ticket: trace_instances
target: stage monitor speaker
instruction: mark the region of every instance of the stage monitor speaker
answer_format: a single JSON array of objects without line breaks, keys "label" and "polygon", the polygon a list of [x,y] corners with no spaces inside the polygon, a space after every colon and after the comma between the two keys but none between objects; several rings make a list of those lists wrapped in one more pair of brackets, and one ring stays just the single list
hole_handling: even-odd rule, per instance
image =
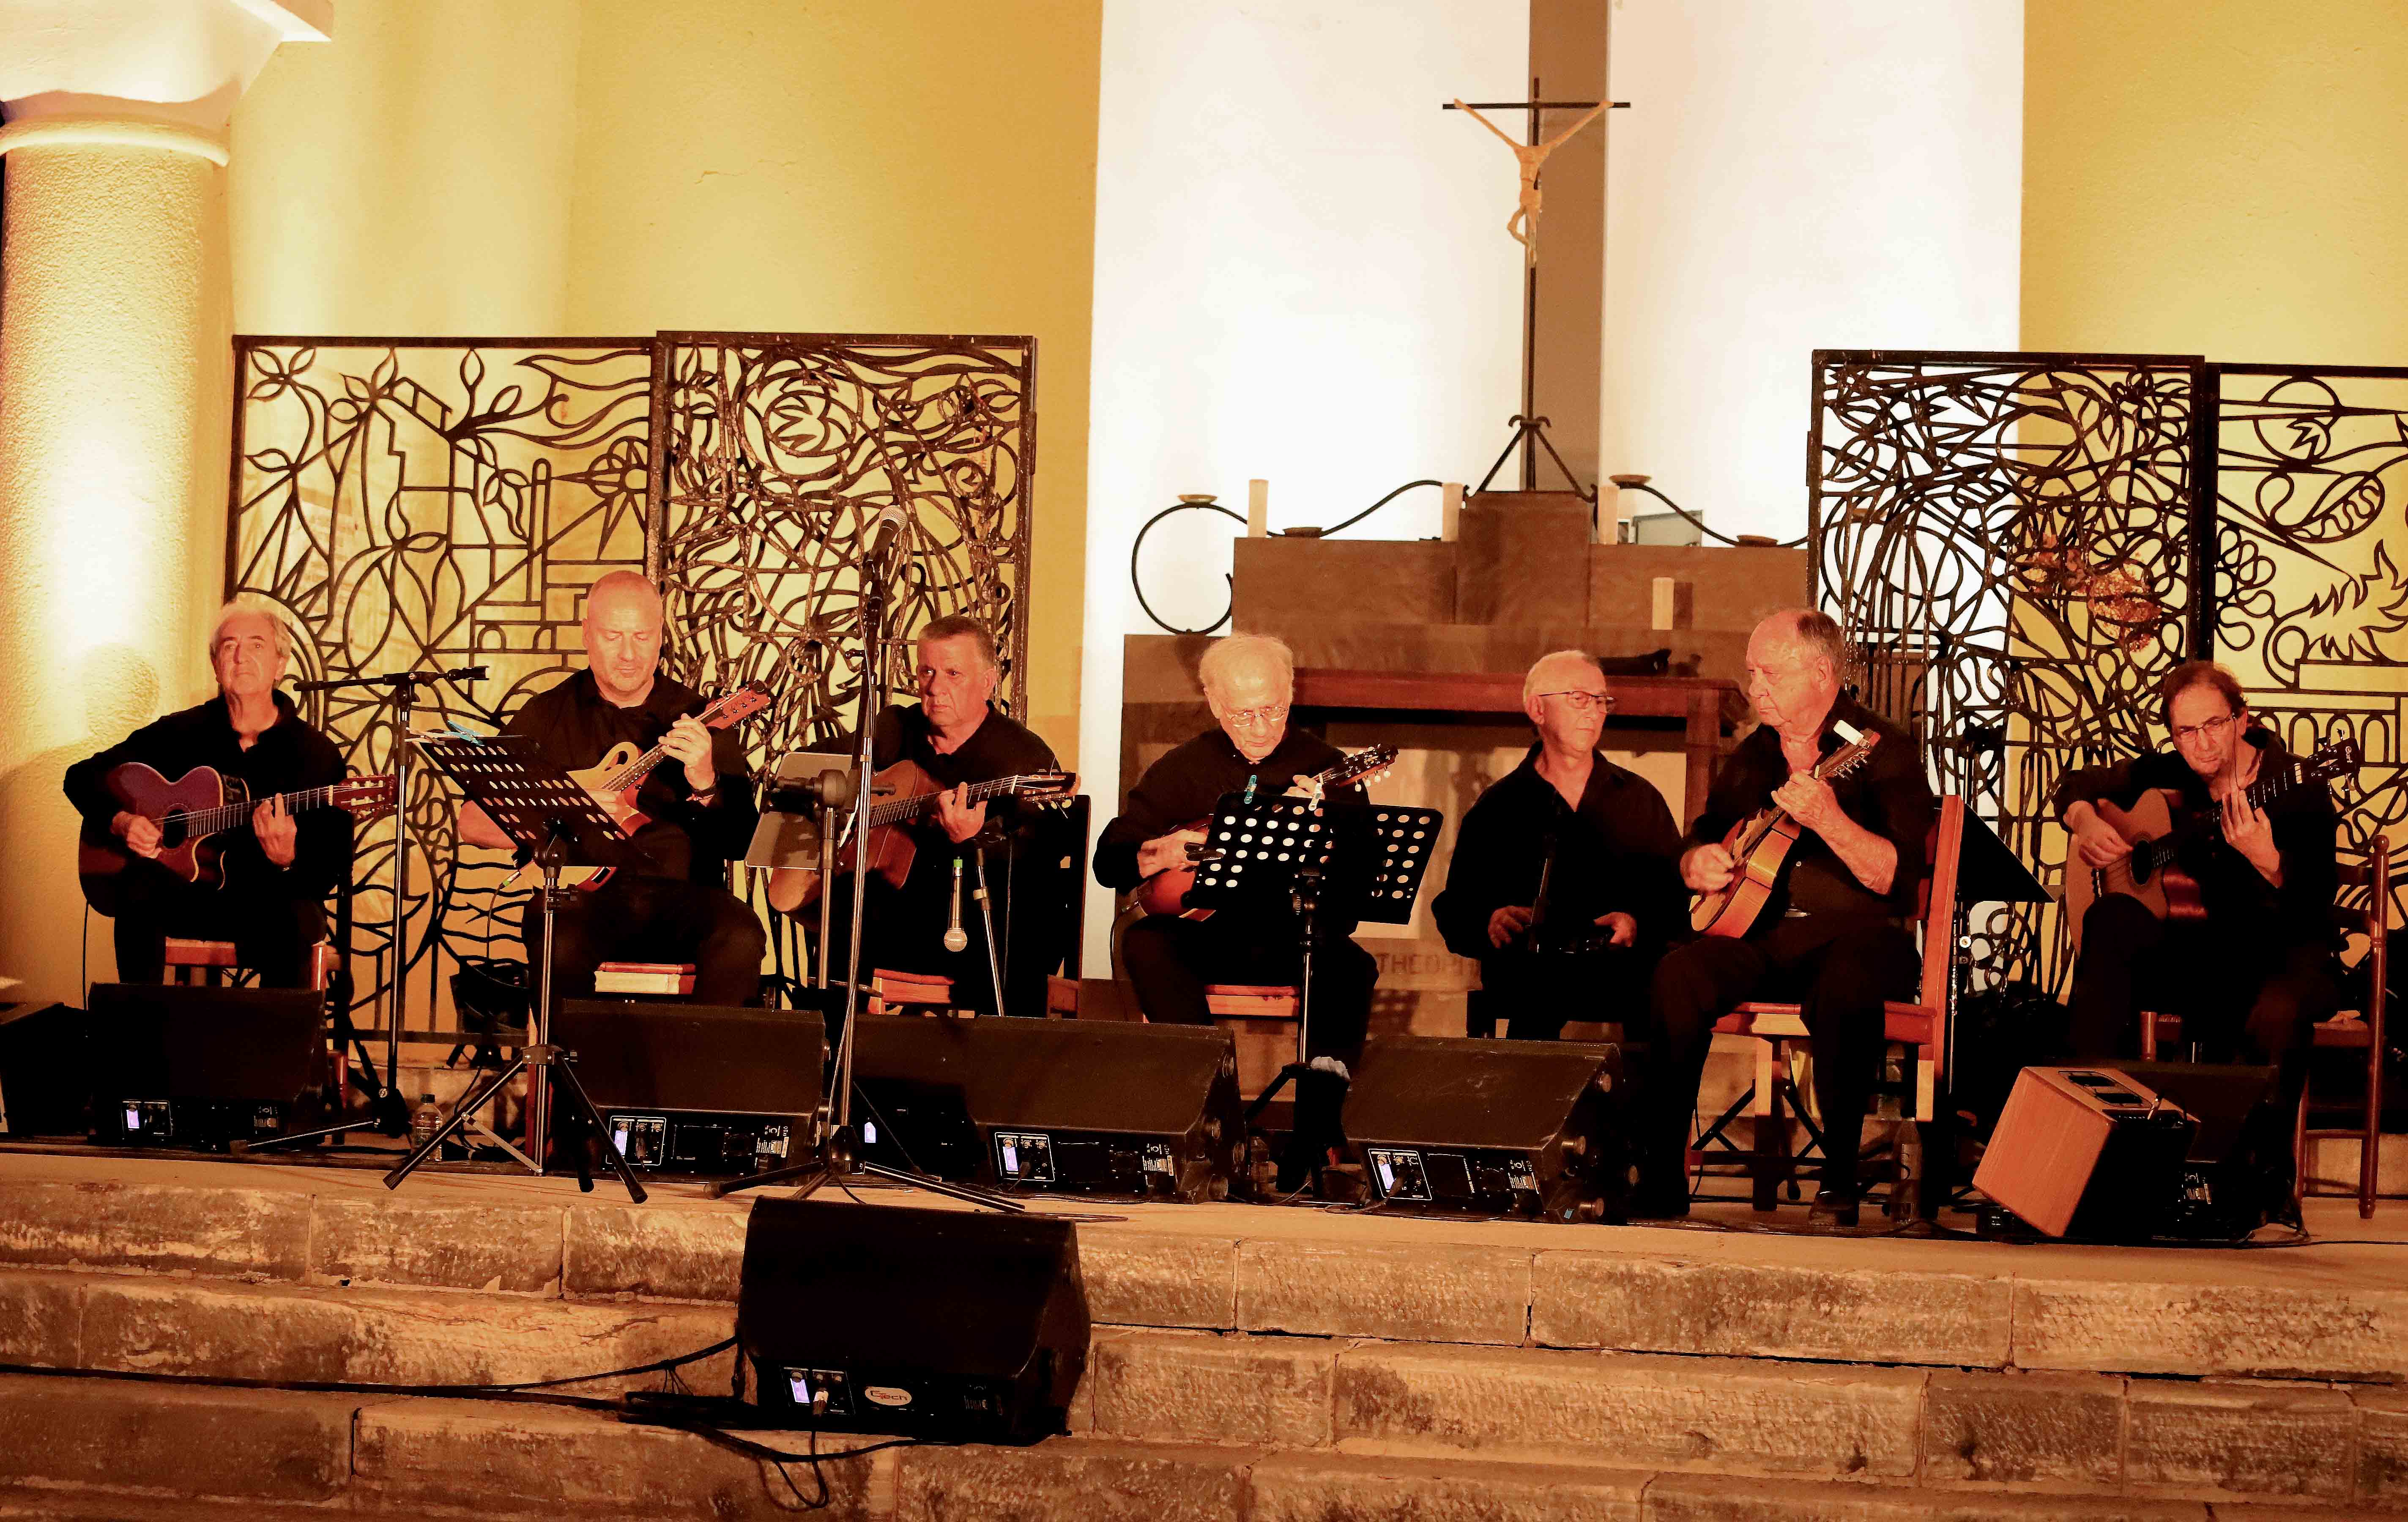
[{"label": "stage monitor speaker", "polygon": [[85,1012],[59,1003],[0,1003],[0,1131],[15,1136],[79,1135],[86,1129],[86,1093],[79,1088],[78,1079],[85,1070]]},{"label": "stage monitor speaker", "polygon": [[1349,1090],[1343,1118],[1345,1131],[1388,1210],[1534,1216],[1565,1222],[1626,1220],[1633,1176],[1622,1113],[1623,1049],[1613,1044],[1398,1036],[1369,1041]]},{"label": "stage monitor speaker", "polygon": [[1983,1193],[2045,1235],[2111,1241],[2142,1241],[2158,1233],[2180,1192],[2184,1160],[2199,1127],[2192,1114],[2120,1066],[2025,1068],[2018,1076],[1972,1181]]},{"label": "stage monitor speaker", "polygon": [[1005,1190],[1194,1201],[1226,1198],[1240,1175],[1245,1139],[1238,1092],[1233,1038],[1214,1027],[1112,1022],[864,1015],[860,1017],[855,1055],[865,1156],[882,1162]]},{"label": "stage monitor speaker", "polygon": [[325,1075],[324,996],[317,991],[110,984],[93,987],[86,1064],[95,1140],[116,1144],[183,1146],[209,1150],[309,1127],[321,1118],[320,1086]]},{"label": "stage monitor speaker", "polygon": [[[738,1176],[784,1166],[811,1142],[811,1119],[821,1101],[825,1056],[824,1025],[818,1012],[606,999],[562,1000],[552,1018],[553,1044],[575,1054],[574,1071],[600,1112],[610,1141],[635,1169],[705,1177]],[[554,1105],[554,1118],[567,1118],[568,1106]]]},{"label": "stage monitor speaker", "polygon": [[786,1425],[957,1441],[1028,1443],[1066,1429],[1067,1410],[1084,1368],[1091,1325],[1073,1223],[1045,1216],[764,1198],[752,1205],[742,1264],[735,1329],[765,1416]]}]

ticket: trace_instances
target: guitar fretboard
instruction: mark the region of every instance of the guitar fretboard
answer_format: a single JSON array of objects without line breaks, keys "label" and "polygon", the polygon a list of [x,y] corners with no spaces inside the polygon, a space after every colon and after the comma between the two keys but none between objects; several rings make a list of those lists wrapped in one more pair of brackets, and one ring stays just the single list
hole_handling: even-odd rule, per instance
[{"label": "guitar fretboard", "polygon": [[[189,836],[199,837],[233,828],[248,821],[253,811],[265,798],[219,806],[182,814],[182,824]],[[300,812],[340,804],[343,800],[339,796],[347,790],[358,791],[357,783],[333,784],[279,795],[288,812]]]},{"label": "guitar fretboard", "polygon": [[[982,802],[1008,793],[1035,790],[1054,785],[1060,780],[1051,774],[1028,774],[1001,778],[968,785],[964,797],[965,805]],[[907,821],[934,810],[939,793],[926,793],[881,804],[873,804],[869,812],[869,827],[874,828]]]},{"label": "guitar fretboard", "polygon": [[[664,745],[657,742],[607,780],[603,790],[616,793],[639,785],[649,774],[667,755]],[[708,728],[716,729],[724,727],[732,720],[727,710],[744,694],[740,692],[712,700],[695,715]]]}]

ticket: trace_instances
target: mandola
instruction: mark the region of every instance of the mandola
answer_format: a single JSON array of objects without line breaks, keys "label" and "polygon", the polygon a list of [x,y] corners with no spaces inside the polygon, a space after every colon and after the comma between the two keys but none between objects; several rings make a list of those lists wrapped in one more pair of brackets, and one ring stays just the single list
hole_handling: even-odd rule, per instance
[{"label": "mandola", "polygon": [[[249,825],[253,810],[269,799],[251,799],[244,783],[208,767],[195,768],[172,783],[148,765],[128,762],[110,770],[104,784],[119,810],[151,819],[163,832],[156,864],[193,883],[222,886],[224,844],[215,837]],[[93,910],[112,917],[119,912],[118,876],[138,858],[104,822],[87,823],[79,840],[78,869],[84,896]],[[394,807],[396,783],[391,774],[378,774],[274,796],[289,812],[301,813],[325,808],[343,808],[365,821]]]},{"label": "mandola", "polygon": [[[1775,806],[1764,809],[1734,827],[1723,842],[1734,864],[1734,876],[1723,888],[1700,894],[1692,911],[1692,927],[1702,935],[1735,938],[1744,936],[1774,892],[1791,849],[1797,842],[1802,826],[1784,810]],[[1842,722],[1834,722],[1833,728],[1846,743],[1814,766],[1811,775],[1827,782],[1852,771],[1870,754],[1881,739],[1876,731],[1859,731]]]},{"label": "mandola", "polygon": [[[1288,790],[1318,800],[1326,790],[1359,781],[1375,780],[1396,762],[1398,752],[1393,745],[1380,744],[1347,757],[1323,771],[1296,779]],[[1147,914],[1175,914],[1197,921],[1211,917],[1211,910],[1184,908],[1184,896],[1195,885],[1196,872],[1192,867],[1168,869],[1143,880],[1133,893],[1136,902]],[[1192,830],[1204,830],[1210,823],[1209,816],[1183,827]]]}]

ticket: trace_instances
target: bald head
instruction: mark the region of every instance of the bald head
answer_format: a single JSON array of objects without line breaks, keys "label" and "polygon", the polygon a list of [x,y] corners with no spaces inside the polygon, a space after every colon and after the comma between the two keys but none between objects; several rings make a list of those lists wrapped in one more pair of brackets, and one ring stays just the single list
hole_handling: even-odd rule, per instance
[{"label": "bald head", "polygon": [[1746,653],[1747,691],[1760,720],[1788,739],[1805,739],[1818,733],[1840,690],[1840,674],[1845,659],[1844,639],[1839,625],[1828,615],[1811,609],[1793,608],[1777,610],[1758,623],[1751,636]]},{"label": "bald head", "polygon": [[581,630],[591,672],[602,696],[618,708],[639,705],[650,694],[658,667],[664,602],[652,582],[633,571],[614,571],[595,581],[587,595]]}]

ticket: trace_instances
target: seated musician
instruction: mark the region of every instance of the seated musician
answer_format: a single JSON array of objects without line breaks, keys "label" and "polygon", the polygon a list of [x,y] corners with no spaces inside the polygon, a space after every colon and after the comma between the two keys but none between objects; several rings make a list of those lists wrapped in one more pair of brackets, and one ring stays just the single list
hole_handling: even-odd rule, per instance
[{"label": "seated musician", "polygon": [[[1343,754],[1317,736],[1287,727],[1294,685],[1292,653],[1283,642],[1262,636],[1236,635],[1218,639],[1203,658],[1198,676],[1218,726],[1169,751],[1150,767],[1129,795],[1125,811],[1102,830],[1094,852],[1094,873],[1103,885],[1127,891],[1155,874],[1188,867],[1187,846],[1206,839],[1203,826],[1223,795],[1244,792],[1251,781],[1258,796],[1280,795],[1296,780],[1340,763]],[[1283,906],[1243,913],[1225,909],[1203,920],[1152,913],[1126,929],[1122,957],[1142,1012],[1154,1023],[1209,1024],[1206,984],[1294,985],[1301,973],[1302,932],[1297,917]],[[1327,1150],[1342,1143],[1339,1119],[1353,1065],[1360,1059],[1377,973],[1376,960],[1351,939],[1353,926],[1320,917],[1308,1035],[1312,1070],[1297,1086],[1294,1140],[1280,1166],[1283,1190],[1307,1183]],[[1329,790],[1332,802],[1366,801],[1359,783]]]},{"label": "seated musician", "polygon": [[1561,651],[1541,657],[1525,677],[1525,707],[1539,738],[1521,765],[1484,791],[1463,818],[1445,883],[1431,908],[1450,949],[1482,962],[1481,1004],[1506,1014],[1509,1040],[1555,1040],[1569,1018],[1643,1026],[1650,976],[1668,944],[1687,933],[1687,897],[1674,868],[1680,836],[1663,798],[1653,783],[1606,760],[1596,748],[1612,703],[1597,660],[1579,651]]},{"label": "seated musician", "polygon": [[[119,837],[136,857],[115,884],[121,898],[113,927],[119,979],[130,983],[156,983],[164,974],[165,940],[169,936],[233,941],[240,965],[255,969],[264,986],[308,987],[312,949],[327,933],[322,901],[349,872],[352,840],[351,816],[339,807],[293,814],[276,796],[341,782],[345,766],[332,741],[299,718],[293,700],[276,690],[293,652],[291,626],[273,610],[237,599],[220,610],[208,648],[220,696],[198,706],[163,717],[65,771],[64,792],[87,822]],[[222,886],[192,883],[154,863],[164,841],[157,823],[120,810],[106,785],[109,773],[128,762],[148,766],[172,783],[200,766],[242,783],[255,800],[248,827],[222,835]]]},{"label": "seated musician", "polygon": [[2094,806],[2103,801],[2129,810],[2150,789],[2168,789],[2179,796],[2178,814],[2214,816],[2221,833],[2198,836],[2177,857],[2177,866],[2198,883],[2205,918],[2158,920],[2142,900],[2123,894],[2102,894],[2085,914],[2071,1007],[2071,1034],[2076,1055],[2093,1061],[2139,1054],[2138,1010],[2179,1013],[2207,1060],[2278,1064],[2281,1143],[2262,1153],[2270,1166],[2287,1168],[2289,1113],[2305,1084],[2312,1026],[2339,1008],[2333,964],[2336,815],[2323,783],[2303,783],[2258,808],[2244,794],[2252,783],[2286,772],[2294,760],[2272,732],[2255,724],[2236,679],[2213,662],[2192,661],[2175,668],[2161,682],[2161,704],[2174,748],[2067,776],[2057,797],[2078,866],[2105,867],[2130,854],[2130,845]]},{"label": "seated musician", "polygon": [[[1723,843],[1729,830],[1770,805],[1778,805],[1801,826],[1773,895],[1742,937],[1705,935],[1665,955],[1651,994],[1659,1049],[1650,1079],[1637,1213],[1671,1217],[1687,1213],[1684,1150],[1714,1021],[1744,1001],[1798,1001],[1813,1039],[1814,1087],[1827,1162],[1813,1218],[1846,1225],[1856,1220],[1856,1168],[1866,1103],[1884,1043],[1884,1000],[1912,997],[1920,965],[1904,922],[1914,915],[1934,801],[1911,739],[1840,690],[1845,646],[1837,622],[1818,611],[1795,608],[1773,613],[1755,627],[1747,650],[1747,690],[1760,723],[1722,763],[1679,860],[1683,880],[1700,894],[1725,889],[1740,868]],[[1813,767],[1843,743],[1832,727],[1837,721],[1881,736],[1877,747],[1857,768],[1832,783],[1811,776]]]},{"label": "seated musician", "polygon": [[[1039,811],[1008,797],[969,803],[966,785],[1056,769],[1055,756],[1042,738],[993,706],[1000,673],[993,634],[976,618],[953,614],[926,625],[915,641],[916,706],[889,707],[877,717],[872,763],[880,773],[906,762],[942,789],[927,820],[903,825],[918,847],[903,883],[896,888],[874,872],[864,913],[864,975],[879,969],[950,977],[956,1006],[994,1013],[993,974],[987,958],[984,920],[994,920],[1007,1012],[1042,1018],[1047,975],[1061,960],[1070,909],[1068,894],[1024,893],[1017,913],[1009,895],[1016,871],[1035,872],[1063,853],[1045,854]],[[773,873],[768,896],[774,908],[817,920],[818,872],[782,869]],[[829,967],[841,978],[851,921],[852,874],[847,870],[835,889]],[[972,895],[980,877],[982,854],[990,897],[986,917],[979,913]],[[968,944],[957,953],[943,944],[957,917]],[[960,898],[954,897],[953,864],[965,862]]]},{"label": "seated musician", "polygon": [[[634,859],[593,891],[575,893],[554,920],[553,970],[559,998],[592,998],[595,968],[605,960],[695,964],[695,1000],[710,1005],[740,1006],[756,1000],[766,937],[758,917],[722,885],[725,863],[744,853],[757,818],[744,754],[733,729],[713,731],[691,715],[702,701],[693,690],[659,673],[663,601],[651,582],[633,571],[615,571],[595,580],[586,597],[581,628],[588,666],[530,699],[503,725],[503,733],[533,739],[551,762],[572,773],[595,767],[622,740],[644,752],[658,744],[666,754],[640,783],[635,807],[648,821],[633,833]],[[508,851],[513,842],[472,803],[462,808],[459,835],[470,843]],[[531,962],[540,953],[540,896],[530,899],[521,928]]]}]

